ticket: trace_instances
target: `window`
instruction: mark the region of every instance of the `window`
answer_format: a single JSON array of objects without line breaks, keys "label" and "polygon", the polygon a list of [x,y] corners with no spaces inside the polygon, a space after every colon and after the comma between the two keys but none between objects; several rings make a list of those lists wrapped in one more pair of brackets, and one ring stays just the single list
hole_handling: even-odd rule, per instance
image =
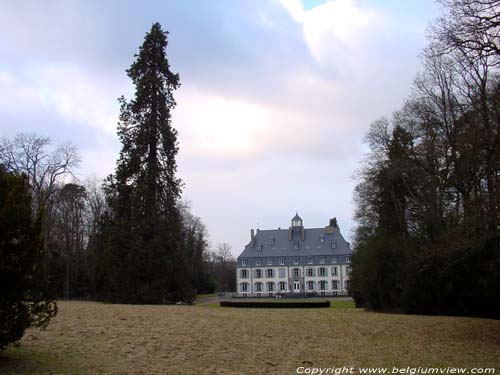
[{"label": "window", "polygon": [[279,290],[282,291],[286,291],[286,282],[282,281],[280,282],[279,283]]},{"label": "window", "polygon": [[267,291],[274,291],[275,287],[275,284],[272,282],[268,282],[266,283]]},{"label": "window", "polygon": [[248,264],[248,259],[242,259],[241,261],[241,265],[243,266],[247,266]]},{"label": "window", "polygon": [[324,236],[320,236],[320,242],[323,243],[325,242],[325,237]]},{"label": "window", "polygon": [[307,268],[307,276],[310,277],[314,277],[315,275],[314,268]]},{"label": "window", "polygon": [[332,263],[335,263],[333,264],[337,263],[338,260],[336,256],[333,256],[332,259]]},{"label": "window", "polygon": [[299,262],[299,258],[298,257],[294,257],[293,260],[293,264],[298,264]]},{"label": "window", "polygon": [[331,249],[336,249],[337,245],[336,242],[332,242],[331,247],[333,248]]},{"label": "window", "polygon": [[326,290],[328,286],[328,285],[327,281],[323,280],[322,280],[320,281],[319,282],[319,289],[322,290]]},{"label": "window", "polygon": [[317,270],[320,272],[318,272],[320,277],[324,277],[327,276],[327,269],[325,267],[321,267]]},{"label": "window", "polygon": [[346,263],[350,263],[351,261],[351,256],[346,256]]},{"label": "window", "polygon": [[269,278],[273,278],[274,276],[274,270],[272,269],[267,269],[266,272],[266,277]]},{"label": "window", "polygon": [[325,258],[324,257],[320,257],[320,264],[324,264],[325,262]]},{"label": "window", "polygon": [[299,249],[299,244],[297,243],[295,244],[294,245],[294,249],[297,250]]},{"label": "window", "polygon": [[263,286],[262,282],[259,282],[255,283],[255,291],[258,292],[262,292],[263,288]]},{"label": "window", "polygon": [[313,257],[308,257],[308,264],[313,264]]},{"label": "window", "polygon": [[258,246],[257,250],[260,251],[264,250],[263,249],[263,245],[261,244],[259,245]]},{"label": "window", "polygon": [[269,245],[274,245],[274,238],[270,238],[272,239],[269,239]]},{"label": "window", "polygon": [[349,280],[345,280],[344,285],[345,285],[345,289],[349,289],[350,284]]},{"label": "window", "polygon": [[256,259],[255,265],[258,266],[262,265],[261,264],[261,259]]},{"label": "window", "polygon": [[338,274],[338,267],[336,266],[332,266],[332,276],[337,276]]},{"label": "window", "polygon": [[255,269],[255,278],[259,279],[263,277],[262,269]]},{"label": "window", "polygon": [[285,263],[285,259],[284,258],[280,258],[279,261],[279,263],[280,265],[284,265]]},{"label": "window", "polygon": [[314,290],[314,282],[312,281],[308,281],[307,284],[307,289],[310,290]]},{"label": "window", "polygon": [[339,284],[338,280],[332,280],[332,289],[334,290],[338,290],[338,284]]},{"label": "window", "polygon": [[270,258],[268,259],[267,260],[267,265],[272,265],[273,264],[273,260],[274,259]]},{"label": "window", "polygon": [[300,269],[298,268],[294,268],[293,271],[293,277],[300,277]]},{"label": "window", "polygon": [[240,291],[243,292],[247,292],[248,290],[248,283],[246,282],[242,282],[244,283],[240,283]]},{"label": "window", "polygon": [[348,275],[352,272],[352,268],[351,266],[347,266],[346,269],[346,275]]},{"label": "window", "polygon": [[242,269],[240,272],[240,277],[244,279],[248,278],[248,270],[246,269]]},{"label": "window", "polygon": [[286,269],[284,268],[279,268],[279,278],[285,278],[286,276]]}]

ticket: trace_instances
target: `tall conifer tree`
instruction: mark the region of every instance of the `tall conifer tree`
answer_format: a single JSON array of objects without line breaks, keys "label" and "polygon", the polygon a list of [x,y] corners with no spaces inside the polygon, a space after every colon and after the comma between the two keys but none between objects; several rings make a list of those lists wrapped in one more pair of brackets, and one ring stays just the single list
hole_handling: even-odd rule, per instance
[{"label": "tall conifer tree", "polygon": [[179,87],[179,75],[171,71],[166,55],[167,33],[162,30],[160,24],[155,23],[146,35],[135,61],[126,72],[135,86],[135,97],[130,101],[120,98],[121,110],[118,134],[123,145],[118,162],[115,175],[109,177],[106,191],[111,213],[105,258],[108,263],[104,294],[105,298],[116,302],[139,303],[170,303],[180,301],[190,302],[194,294],[188,279],[185,255],[181,253],[181,220],[177,202],[181,192],[181,180],[176,177],[177,133],[171,123],[171,111],[176,105],[172,92]]}]

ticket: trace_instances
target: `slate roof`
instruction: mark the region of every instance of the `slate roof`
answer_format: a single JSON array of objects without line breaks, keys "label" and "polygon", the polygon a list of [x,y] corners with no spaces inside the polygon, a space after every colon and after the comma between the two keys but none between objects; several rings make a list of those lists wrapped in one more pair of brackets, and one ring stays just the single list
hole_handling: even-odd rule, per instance
[{"label": "slate roof", "polygon": [[[293,228],[291,241],[288,236],[290,229],[262,230],[257,231],[253,241],[246,245],[245,248],[238,258],[292,257],[311,256],[351,255],[352,251],[349,244],[344,238],[340,232],[339,228],[336,227],[328,234],[325,228],[315,228],[303,229],[304,233],[304,238],[302,241],[300,228]],[[336,243],[335,248],[332,248],[332,243]],[[324,242],[321,241],[321,237],[324,237]],[[294,248],[298,244],[298,249]]]}]

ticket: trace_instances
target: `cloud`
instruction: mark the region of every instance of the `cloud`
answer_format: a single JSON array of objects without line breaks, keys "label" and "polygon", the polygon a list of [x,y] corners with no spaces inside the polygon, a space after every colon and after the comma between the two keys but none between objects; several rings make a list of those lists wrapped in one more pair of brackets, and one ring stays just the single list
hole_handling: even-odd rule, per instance
[{"label": "cloud", "polygon": [[[346,63],[339,67],[345,69],[359,57],[363,49],[361,45],[366,39],[367,31],[372,28],[375,17],[375,11],[363,9],[356,5],[353,0],[329,0],[306,11],[300,0],[280,0],[293,18],[303,26],[303,34],[309,48],[316,61],[323,65],[332,64],[339,64],[343,59]],[[348,61],[344,60],[349,57]]]},{"label": "cloud", "polygon": [[34,66],[28,72],[32,85],[38,92],[43,106],[50,111],[54,111],[68,121],[76,122],[82,125],[98,128],[108,134],[115,134],[119,108],[116,93],[120,91],[112,79],[102,80],[74,65],[52,65]]},{"label": "cloud", "polygon": [[173,71],[180,73],[182,87],[174,94],[179,106],[173,111],[173,126],[179,130],[179,175],[186,181],[185,197],[192,201],[193,209],[207,224],[214,242],[230,241],[237,254],[248,237],[248,229],[259,221],[262,227],[287,226],[289,217],[298,209],[308,225],[322,225],[332,215],[339,216],[345,235],[352,225],[351,195],[353,183],[350,178],[360,158],[363,134],[371,121],[390,113],[403,102],[417,68],[417,51],[423,43],[422,30],[434,6],[432,0],[409,1],[328,0],[305,8],[298,0],[240,1],[222,0],[214,2],[199,1],[181,2],[149,1],[143,4],[130,1],[83,2],[54,0],[49,2],[1,2],[0,7],[0,43],[3,53],[0,65],[0,120],[3,136],[20,131],[32,131],[52,137],[57,142],[71,139],[80,149],[83,161],[81,174],[107,175],[113,170],[120,146],[115,133],[119,110],[116,98],[123,94],[130,100],[133,94],[131,84],[125,73],[151,24],[158,21],[170,32],[167,54]]}]

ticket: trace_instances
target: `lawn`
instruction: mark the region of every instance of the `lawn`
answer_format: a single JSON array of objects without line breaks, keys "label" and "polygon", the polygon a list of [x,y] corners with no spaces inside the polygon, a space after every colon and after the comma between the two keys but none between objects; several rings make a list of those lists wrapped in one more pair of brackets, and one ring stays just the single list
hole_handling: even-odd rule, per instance
[{"label": "lawn", "polygon": [[335,366],[436,367],[494,367],[500,372],[500,321],[470,318],[415,316],[373,313],[347,307],[348,301],[336,305],[332,309],[253,309],[219,308],[212,304],[192,306],[148,306],[112,305],[89,302],[60,302],[58,315],[45,331],[29,330],[19,345],[11,348],[0,355],[0,374],[50,374],[54,375],[107,374],[295,374],[298,366],[330,367]]}]

